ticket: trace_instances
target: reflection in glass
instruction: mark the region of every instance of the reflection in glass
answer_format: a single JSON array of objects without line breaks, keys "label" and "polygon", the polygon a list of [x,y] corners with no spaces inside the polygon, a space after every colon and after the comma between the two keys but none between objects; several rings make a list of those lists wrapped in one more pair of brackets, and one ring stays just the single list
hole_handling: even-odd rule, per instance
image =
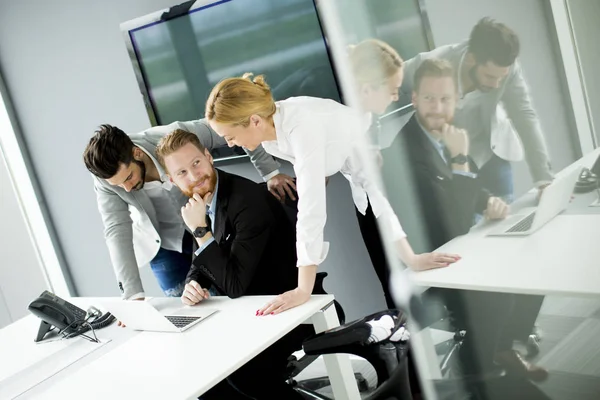
[{"label": "reflection in glass", "polygon": [[[417,252],[434,251],[460,254],[460,260],[447,268],[421,272],[394,270],[392,279],[398,305],[411,312],[412,353],[421,381],[412,383],[427,397],[448,398],[506,399],[593,398],[598,392],[598,368],[600,358],[578,348],[597,347],[597,340],[586,333],[576,347],[570,338],[580,322],[561,318],[557,309],[578,314],[583,303],[598,315],[600,290],[589,283],[589,277],[599,278],[596,246],[591,244],[600,223],[590,205],[597,197],[598,180],[593,174],[600,149],[562,170],[551,170],[547,140],[554,131],[543,129],[531,99],[528,78],[537,71],[523,68],[517,59],[520,53],[519,37],[510,28],[512,20],[503,25],[491,19],[481,19],[474,29],[488,39],[445,46],[415,57],[397,49],[405,60],[403,85],[416,109],[414,114],[407,114],[402,124],[385,117],[380,123],[392,133],[370,143],[381,150],[380,169],[370,170],[373,180],[382,179],[390,201]],[[368,10],[367,1],[350,11],[334,0],[337,7],[321,5],[335,17],[324,18],[331,40],[339,75],[344,75],[342,48],[381,31],[381,26],[374,26],[373,10]],[[511,237],[488,237],[507,215],[549,209],[537,206],[541,195],[543,205],[558,204],[534,232],[517,232]],[[513,193],[513,162],[526,160],[536,185],[507,208]],[[569,386],[583,381],[586,373],[585,391],[557,386],[557,381]],[[359,78],[342,79],[344,93],[352,90]],[[594,300],[556,298],[555,294],[577,296],[593,294]],[[417,298],[410,296],[412,287],[407,276],[425,293]],[[383,25],[405,18],[390,11]],[[567,147],[550,149],[569,159]],[[560,345],[542,340],[546,330]],[[575,188],[577,194],[571,203],[565,201]],[[459,23],[459,17],[448,18],[448,25]],[[567,267],[577,258],[578,267]],[[548,142],[564,143],[564,137]],[[428,69],[428,63],[441,65]],[[399,265],[390,258],[391,267]],[[564,323],[560,329],[553,321]]]}]

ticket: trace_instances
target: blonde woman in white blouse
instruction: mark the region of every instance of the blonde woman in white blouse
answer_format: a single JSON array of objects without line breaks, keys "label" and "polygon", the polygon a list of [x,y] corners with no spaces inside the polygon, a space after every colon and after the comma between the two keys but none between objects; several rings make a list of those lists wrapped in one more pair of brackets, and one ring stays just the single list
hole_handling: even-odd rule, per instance
[{"label": "blonde woman in white blouse", "polygon": [[365,177],[357,151],[370,124],[370,116],[331,100],[309,97],[294,97],[282,101],[274,102],[270,89],[263,77],[246,74],[240,78],[227,78],[214,87],[207,101],[205,115],[212,128],[232,146],[242,146],[251,150],[261,144],[268,153],[292,163],[294,167],[298,197],[297,247],[298,287],[280,295],[259,310],[261,315],[276,314],[304,303],[309,299],[313,289],[317,268],[327,256],[329,243],[324,241],[324,229],[326,221],[326,193],[325,178],[340,172],[349,180],[355,205],[362,213],[366,210],[369,200],[376,218],[384,218],[390,226],[400,259],[411,268],[418,270],[447,266],[457,260],[457,256],[438,253],[414,254],[396,215],[379,189]]}]

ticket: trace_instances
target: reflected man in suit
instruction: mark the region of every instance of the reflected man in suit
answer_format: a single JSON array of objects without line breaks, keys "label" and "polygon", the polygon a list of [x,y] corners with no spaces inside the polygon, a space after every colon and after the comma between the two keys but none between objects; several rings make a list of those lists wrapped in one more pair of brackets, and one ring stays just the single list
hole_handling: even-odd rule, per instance
[{"label": "reflected man in suit", "polygon": [[[235,298],[246,295],[275,295],[297,287],[296,249],[295,227],[284,211],[284,207],[265,187],[249,180],[214,168],[211,155],[194,134],[183,130],[176,130],[161,140],[157,148],[157,156],[171,180],[190,199],[181,211],[184,222],[194,235],[198,248],[187,278],[182,300],[185,304],[194,305],[209,297],[209,289],[218,294]],[[229,383],[248,398],[265,399],[275,398],[288,399],[302,399],[300,395],[285,383],[285,370],[288,356],[301,347],[302,341],[314,331],[311,326],[301,325],[250,361],[228,378]],[[221,385],[202,399],[238,398],[230,394],[217,392],[228,388]]]},{"label": "reflected man in suit", "polygon": [[[469,137],[467,132],[452,126],[457,98],[457,87],[452,66],[447,60],[427,59],[416,70],[412,102],[416,112],[399,134],[393,145],[394,150],[408,157],[410,174],[424,218],[426,233],[433,250],[456,237],[469,232],[475,213],[482,213],[490,219],[501,219],[507,215],[508,207],[502,200],[490,194],[479,181],[477,169],[469,155]],[[467,338],[461,352],[461,357],[466,368],[474,368],[485,371],[493,369],[495,364],[499,364],[511,373],[536,381],[547,379],[547,371],[524,360],[518,352],[512,349],[514,340],[525,341],[532,329],[543,300],[542,296],[517,295],[502,293],[445,289],[430,289],[426,295],[439,297],[453,315],[458,325],[467,329]]]},{"label": "reflected man in suit", "polygon": [[541,190],[553,180],[548,152],[540,123],[533,106],[526,81],[517,58],[520,51],[520,44],[517,34],[507,26],[488,18],[483,18],[475,25],[467,41],[457,44],[442,46],[426,53],[421,53],[406,62],[404,70],[405,77],[401,90],[408,94],[412,92],[415,73],[423,61],[432,58],[448,59],[455,71],[458,95],[456,105],[455,126],[467,130],[471,144],[471,157],[478,168],[482,185],[491,192],[509,202],[513,201],[513,179],[510,161],[521,161],[524,154],[536,186]]}]

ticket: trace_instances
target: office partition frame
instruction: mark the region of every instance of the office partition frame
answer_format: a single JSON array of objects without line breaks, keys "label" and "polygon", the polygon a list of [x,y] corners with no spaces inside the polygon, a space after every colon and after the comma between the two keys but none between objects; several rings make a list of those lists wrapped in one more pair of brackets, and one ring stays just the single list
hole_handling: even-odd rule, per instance
[{"label": "office partition frame", "polygon": [[589,108],[589,103],[586,95],[582,72],[577,53],[577,49],[568,4],[566,0],[549,0],[550,9],[555,27],[561,57],[565,73],[565,77],[571,103],[574,120],[580,147],[581,155],[585,155],[597,147],[592,125],[592,120]]}]

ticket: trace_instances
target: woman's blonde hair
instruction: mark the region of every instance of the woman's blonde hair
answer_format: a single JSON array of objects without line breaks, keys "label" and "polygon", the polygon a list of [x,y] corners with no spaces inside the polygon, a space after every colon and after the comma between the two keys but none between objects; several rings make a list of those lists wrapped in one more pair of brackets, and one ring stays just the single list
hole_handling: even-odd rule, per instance
[{"label": "woman's blonde hair", "polygon": [[388,44],[380,40],[374,39],[367,39],[355,45],[349,46],[348,55],[353,72],[354,78],[359,85],[366,84],[377,86],[384,84],[398,72],[403,66],[403,61],[397,51]]},{"label": "woman's blonde hair", "polygon": [[263,75],[259,75],[254,77],[252,73],[245,73],[242,77],[228,78],[221,81],[213,88],[206,103],[205,116],[207,120],[220,123],[247,126],[251,115],[258,115],[266,119],[270,118],[275,113],[276,109],[272,94],[269,85],[267,84]]}]

